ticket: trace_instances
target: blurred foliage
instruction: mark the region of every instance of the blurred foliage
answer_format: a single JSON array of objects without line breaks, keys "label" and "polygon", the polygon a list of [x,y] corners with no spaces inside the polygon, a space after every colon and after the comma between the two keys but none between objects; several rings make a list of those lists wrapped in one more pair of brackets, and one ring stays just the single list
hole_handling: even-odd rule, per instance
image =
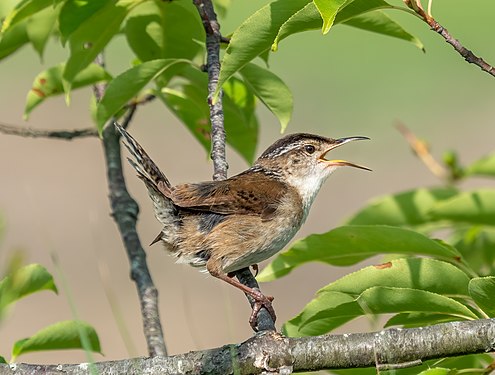
[{"label": "blurred foliage", "polygon": [[[96,331],[87,323],[75,320],[68,320],[70,321],[59,322],[46,327],[29,337],[16,341],[13,346],[11,358],[12,363],[19,355],[30,352],[63,349],[81,349],[94,351],[100,353],[101,349]],[[18,255],[13,257],[9,264],[5,275],[0,281],[0,322],[7,312],[12,309],[17,302],[28,295],[46,290],[52,291],[57,293],[57,289],[52,276],[44,267],[38,264],[32,264],[21,266],[21,259]],[[0,355],[0,362],[6,362],[4,357]],[[90,345],[84,343],[85,338]]]}]

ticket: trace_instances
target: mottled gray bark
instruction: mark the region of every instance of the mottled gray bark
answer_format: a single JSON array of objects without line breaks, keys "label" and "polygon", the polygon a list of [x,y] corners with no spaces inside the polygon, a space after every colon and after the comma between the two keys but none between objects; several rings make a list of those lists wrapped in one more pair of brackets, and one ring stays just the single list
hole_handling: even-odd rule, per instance
[{"label": "mottled gray bark", "polygon": [[[469,354],[491,352],[495,347],[495,319],[445,323],[427,327],[408,329],[389,329],[378,332],[297,338],[287,338],[273,331],[266,331],[258,334],[241,344],[226,345],[219,348],[167,357],[138,358],[96,363],[95,368],[99,374],[113,374],[117,373],[134,374],[254,374],[269,373],[288,374],[292,372],[367,367],[376,367],[380,369],[402,368],[419,364],[424,360]],[[35,374],[42,373],[50,375],[68,373],[77,375],[90,373],[89,366],[85,364],[57,365],[10,364],[0,366],[0,374]]]}]

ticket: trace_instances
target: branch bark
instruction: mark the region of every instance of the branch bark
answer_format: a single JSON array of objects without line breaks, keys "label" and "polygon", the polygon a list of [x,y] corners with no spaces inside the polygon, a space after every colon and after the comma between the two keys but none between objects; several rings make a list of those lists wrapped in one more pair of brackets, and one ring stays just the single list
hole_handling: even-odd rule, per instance
[{"label": "branch bark", "polygon": [[[110,195],[109,196],[112,209],[112,215],[118,227],[129,259],[131,270],[131,278],[136,284],[140,301],[144,333],[147,343],[149,356],[154,356],[158,355],[163,356],[167,355],[158,309],[158,292],[153,283],[146,261],[146,254],[141,244],[136,228],[139,211],[139,207],[135,201],[129,194],[126,187],[122,169],[120,136],[113,125],[105,127],[103,134],[103,142],[107,171],[107,176]],[[132,119],[132,113],[127,119]]]},{"label": "branch bark", "polygon": [[[144,335],[147,342],[149,356],[166,356],[167,352],[160,320],[158,305],[158,292],[151,277],[146,261],[146,254],[142,246],[136,229],[139,211],[139,207],[135,200],[131,197],[127,190],[122,168],[120,135],[113,125],[113,121],[104,128],[102,142],[104,150],[109,190],[109,195],[112,211],[112,215],[117,225],[123,241],[130,264],[131,272],[131,278],[136,285],[140,302]],[[138,103],[131,103],[128,107],[122,126],[127,128],[135,113]],[[97,84],[92,87],[97,101],[101,100],[106,88],[104,84]],[[104,66],[103,54],[99,54],[95,60],[97,64]]]},{"label": "branch bark", "polygon": [[[209,350],[193,352],[169,357],[138,358],[96,363],[95,367],[99,374],[122,373],[133,374],[137,373],[158,374],[252,374],[269,373],[288,374],[294,372],[352,368],[375,367],[380,370],[401,368],[415,366],[426,360],[460,355],[491,352],[495,349],[495,319],[444,323],[427,327],[408,329],[389,329],[378,332],[296,338],[287,338],[273,331],[265,331],[240,344],[233,344]],[[32,374],[42,372],[48,375],[67,373],[76,374],[90,374],[88,364],[49,365],[12,364],[0,366],[0,374]]]},{"label": "branch bark", "polygon": [[483,71],[495,77],[495,68],[489,64],[482,58],[477,56],[470,50],[463,46],[461,42],[455,38],[439,23],[431,16],[431,3],[429,6],[429,12],[425,12],[421,4],[421,0],[403,0],[406,5],[417,13],[423,21],[427,23],[431,28],[434,31],[443,37],[447,43],[451,45],[454,49],[457,52],[469,63],[476,65]]},{"label": "branch bark", "polygon": [[217,91],[220,69],[220,45],[222,38],[220,31],[220,26],[211,0],[193,0],[201,18],[206,34],[207,61],[206,65],[208,74],[208,102],[210,110],[211,132],[211,157],[213,162],[214,168],[213,180],[219,180],[226,179],[228,166],[226,159],[226,138],[224,126],[224,116],[222,99],[223,93],[221,89],[219,95],[216,101],[213,100],[213,95]]},{"label": "branch bark", "polygon": [[[220,71],[220,43],[229,41],[220,34],[220,28],[214,8],[211,0],[192,0],[200,15],[206,34],[207,63],[206,66],[208,74],[208,102],[210,110],[211,132],[211,156],[214,168],[213,180],[222,180],[227,178],[227,174],[228,164],[226,160],[226,136],[224,127],[223,96],[222,90],[219,91],[219,95],[215,103],[212,98],[217,89]],[[236,277],[241,283],[250,287],[259,289],[258,283],[248,267],[235,272]],[[258,314],[258,320],[257,324],[258,330],[275,330],[275,325],[268,311],[263,307]],[[251,307],[254,305],[254,301],[251,297],[246,295]]]},{"label": "branch bark", "polygon": [[25,137],[40,138],[51,138],[65,140],[71,140],[75,138],[92,137],[96,137],[98,134],[95,128],[78,129],[70,130],[41,130],[30,128],[24,128],[24,127],[8,125],[4,124],[0,124],[0,133]]}]

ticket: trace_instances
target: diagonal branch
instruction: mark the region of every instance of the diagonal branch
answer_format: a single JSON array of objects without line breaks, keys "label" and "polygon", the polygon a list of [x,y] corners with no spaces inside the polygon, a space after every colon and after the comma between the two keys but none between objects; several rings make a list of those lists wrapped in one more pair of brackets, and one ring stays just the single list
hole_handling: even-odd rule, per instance
[{"label": "diagonal branch", "polygon": [[[120,373],[172,374],[176,375],[187,374],[266,374],[270,373],[287,374],[294,372],[355,368],[374,367],[378,370],[392,370],[419,365],[428,360],[470,354],[493,352],[495,348],[495,319],[480,320],[445,323],[426,327],[407,329],[388,329],[377,332],[295,338],[288,338],[272,331],[265,331],[240,344],[225,345],[219,348],[182,354],[169,357],[137,358],[96,363],[95,367],[100,375]],[[18,364],[0,364],[0,373],[20,375],[42,372],[48,375],[67,373],[75,375],[91,373],[89,367],[82,364],[52,365]]]},{"label": "diagonal branch", "polygon": [[[130,195],[127,190],[122,167],[120,135],[114,126],[113,122],[104,128],[102,142],[105,156],[109,194],[113,217],[116,222],[124,244],[131,267],[131,278],[136,284],[140,301],[144,335],[147,342],[148,352],[151,357],[167,355],[158,308],[158,292],[151,277],[146,261],[146,254],[142,246],[136,229],[139,211],[139,207],[134,199]],[[138,103],[131,103],[128,107],[122,126],[126,129],[135,114]],[[104,84],[96,84],[93,88],[97,101],[101,100],[106,88]],[[95,61],[103,67],[104,63],[103,55],[99,54]]]},{"label": "diagonal branch", "polygon": [[[470,50],[464,47],[459,40],[455,38],[441,25],[431,16],[431,9],[426,13],[421,5],[421,0],[403,0],[405,4],[416,12],[420,17],[425,22],[430,26],[432,30],[436,32],[444,38],[446,42],[452,46],[456,52],[458,52],[467,62],[478,66],[483,71],[495,77],[495,68],[489,64],[482,58],[477,56]],[[431,8],[431,3],[428,7]]]},{"label": "diagonal branch", "polygon": [[[217,89],[220,71],[220,43],[228,41],[220,34],[220,26],[211,0],[192,0],[197,9],[202,20],[206,35],[207,63],[206,65],[208,74],[208,102],[210,109],[211,133],[211,140],[212,144],[211,157],[213,161],[214,169],[213,180],[221,180],[227,178],[227,173],[228,165],[226,159],[226,138],[224,126],[224,114],[223,112],[222,89],[215,103],[212,98]],[[268,311],[263,307],[258,314],[258,319],[257,326],[259,330],[275,330],[275,325]],[[241,283],[250,287],[260,289],[258,284],[248,267],[236,272],[236,277]],[[251,297],[247,296],[252,308],[255,302]]]},{"label": "diagonal branch", "polygon": [[4,124],[0,124],[0,133],[25,137],[38,138],[52,138],[64,140],[71,140],[75,138],[92,137],[98,136],[97,130],[93,127],[84,129],[64,130],[41,130],[30,128],[24,128],[24,127],[8,125]]},{"label": "diagonal branch", "polygon": [[414,133],[410,130],[402,123],[398,122],[396,125],[396,127],[406,140],[409,144],[411,148],[418,157],[433,174],[438,178],[445,181],[448,177],[448,172],[445,167],[440,164],[431,154],[426,142],[422,141],[416,137]]},{"label": "diagonal branch", "polygon": [[[141,308],[144,333],[148,347],[149,356],[167,355],[158,309],[158,292],[153,283],[146,261],[146,254],[141,244],[136,228],[139,209],[137,204],[127,191],[122,169],[120,136],[114,126],[106,126],[103,132],[103,146],[105,154],[112,215],[118,226],[131,266],[131,277],[137,287]],[[133,111],[129,110],[126,123],[132,119]]]}]

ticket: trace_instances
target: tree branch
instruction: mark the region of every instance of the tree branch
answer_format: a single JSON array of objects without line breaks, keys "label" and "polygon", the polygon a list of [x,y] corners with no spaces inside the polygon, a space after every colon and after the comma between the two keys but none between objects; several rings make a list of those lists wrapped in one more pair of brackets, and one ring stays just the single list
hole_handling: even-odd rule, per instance
[{"label": "tree branch", "polygon": [[[421,0],[404,0],[404,2],[407,6],[415,11],[420,17],[425,22],[430,26],[432,30],[436,32],[444,38],[446,42],[452,46],[456,52],[458,52],[467,62],[478,66],[483,71],[495,77],[495,68],[489,64],[482,58],[477,56],[470,50],[466,48],[456,39],[441,25],[431,16],[431,9],[429,9],[429,13],[426,13],[421,5]],[[428,8],[432,8],[430,4]]]},{"label": "tree branch", "polygon": [[[206,67],[208,74],[208,102],[210,109],[211,133],[211,139],[212,145],[211,156],[214,168],[213,180],[221,180],[227,178],[227,174],[228,164],[226,160],[226,136],[224,126],[224,122],[223,103],[222,98],[223,94],[221,89],[216,103],[212,100],[218,85],[220,69],[220,43],[228,41],[220,34],[220,26],[211,0],[193,0],[201,18],[206,34],[207,63]],[[263,307],[258,314],[257,330],[275,330],[275,325],[268,311]],[[250,287],[259,289],[259,285],[248,267],[235,272],[237,278],[241,283]],[[255,301],[252,298],[246,295],[252,307]]]},{"label": "tree branch", "polygon": [[[95,366],[99,374],[123,373],[170,374],[252,374],[269,373],[288,374],[294,372],[352,368],[375,367],[379,369],[396,369],[418,365],[425,360],[470,354],[492,352],[495,348],[495,319],[444,323],[427,327],[408,329],[389,329],[378,332],[296,338],[287,338],[273,331],[266,331],[256,335],[243,343],[168,357],[138,358],[96,363]],[[0,366],[0,372],[7,374],[30,374],[42,372],[48,375],[67,373],[76,374],[89,374],[91,369],[85,364],[51,365],[12,364]]]},{"label": "tree branch", "polygon": [[[149,356],[167,355],[158,309],[158,292],[154,285],[146,263],[146,255],[140,241],[136,228],[139,211],[139,207],[135,201],[129,194],[126,188],[122,168],[120,136],[114,126],[106,126],[103,132],[103,144],[105,155],[110,196],[109,196],[112,209],[112,215],[117,224],[130,262],[131,272],[131,278],[136,284],[140,301],[144,333],[148,347]],[[129,123],[133,112],[129,111],[127,119]]]},{"label": "tree branch", "polygon": [[[117,225],[129,259],[131,271],[131,278],[136,284],[140,301],[144,335],[147,341],[148,353],[151,357],[158,356],[166,356],[167,352],[160,320],[158,305],[158,292],[151,277],[146,261],[146,254],[142,246],[136,229],[139,211],[139,207],[134,199],[130,195],[127,190],[122,168],[120,135],[113,124],[113,119],[110,124],[104,128],[102,141],[105,157],[109,190],[109,195],[112,211],[112,215]],[[131,103],[123,120],[122,127],[127,128],[135,113],[138,103]],[[93,88],[97,101],[101,100],[106,88],[104,84],[96,84]],[[104,67],[103,55],[99,54],[95,62]]]},{"label": "tree branch", "polygon": [[75,138],[93,137],[98,135],[96,128],[92,128],[69,130],[41,130],[3,124],[0,124],[0,133],[25,137],[40,138],[51,138],[65,140],[71,140]]},{"label": "tree branch", "polygon": [[206,64],[208,75],[208,102],[210,110],[211,132],[211,139],[212,147],[211,152],[214,168],[213,180],[219,180],[227,178],[227,173],[228,165],[226,159],[226,154],[224,120],[223,104],[222,99],[223,93],[221,89],[216,102],[213,101],[213,95],[217,91],[220,69],[220,45],[222,38],[220,31],[220,26],[211,0],[192,0],[197,9],[202,20],[206,35],[207,62]]},{"label": "tree branch", "polygon": [[411,148],[418,157],[433,174],[437,177],[442,180],[446,180],[448,177],[448,173],[445,167],[444,167],[438,162],[435,159],[430,152],[426,142],[419,140],[412,131],[410,131],[403,123],[397,122],[396,127],[406,140],[409,144]]}]

